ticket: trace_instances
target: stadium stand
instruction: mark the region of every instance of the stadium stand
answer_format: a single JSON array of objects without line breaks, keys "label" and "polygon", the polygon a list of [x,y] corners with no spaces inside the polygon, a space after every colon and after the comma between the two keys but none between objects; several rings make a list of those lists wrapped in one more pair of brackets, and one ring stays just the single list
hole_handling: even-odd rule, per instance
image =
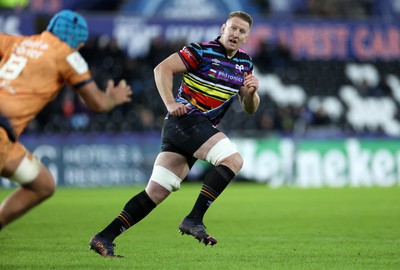
[{"label": "stadium stand", "polygon": [[[383,59],[370,60],[348,59],[314,59],[296,58],[290,48],[281,43],[273,44],[261,39],[259,49],[253,56],[257,74],[260,78],[260,93],[263,102],[255,117],[241,114],[238,102],[234,104],[220,127],[226,131],[240,135],[264,136],[273,133],[308,136],[335,135],[400,136],[400,113],[398,109],[400,102],[400,72],[397,60]],[[132,57],[110,36],[93,36],[81,53],[89,63],[98,84],[103,86],[108,78],[126,78],[133,87],[134,93],[132,102],[109,114],[94,114],[86,110],[74,94],[68,89],[42,112],[31,124],[28,133],[77,133],[159,131],[165,113],[165,109],[155,87],[153,76],[153,67],[162,59],[182,46],[186,42],[182,41],[171,43],[161,40],[154,39],[147,53],[138,57]],[[333,1],[329,0],[318,1],[314,0],[278,1],[274,0],[220,1],[196,0],[197,5],[206,5],[212,2],[215,7],[231,8],[244,7],[254,13],[257,19],[287,18],[360,19],[380,20],[386,22],[396,20],[397,14],[394,1],[354,0]],[[63,8],[68,2],[68,8],[96,12],[110,10],[115,14],[127,14],[131,12],[148,16],[157,15],[167,5],[174,8],[183,1],[174,1],[113,1],[113,7],[109,6],[109,1],[99,1],[93,6],[81,1],[61,1],[59,7]],[[39,1],[32,1],[31,6],[39,10]]]}]

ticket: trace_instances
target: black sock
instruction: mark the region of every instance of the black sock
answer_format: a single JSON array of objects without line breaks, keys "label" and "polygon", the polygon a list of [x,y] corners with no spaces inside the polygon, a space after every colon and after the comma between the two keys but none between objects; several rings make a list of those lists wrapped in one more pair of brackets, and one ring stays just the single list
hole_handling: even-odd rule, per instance
[{"label": "black sock", "polygon": [[117,217],[102,231],[98,234],[100,237],[104,237],[113,240],[122,233],[137,223],[150,213],[156,206],[156,205],[150,198],[144,190],[129,200],[123,209]]},{"label": "black sock", "polygon": [[188,216],[188,218],[192,219],[196,219],[203,220],[204,215],[209,207],[228,185],[235,175],[230,168],[223,165],[218,165],[211,169],[206,176],[202,188],[198,197],[192,210]]},{"label": "black sock", "polygon": [[0,223],[0,230],[2,230],[3,226],[4,225]]}]

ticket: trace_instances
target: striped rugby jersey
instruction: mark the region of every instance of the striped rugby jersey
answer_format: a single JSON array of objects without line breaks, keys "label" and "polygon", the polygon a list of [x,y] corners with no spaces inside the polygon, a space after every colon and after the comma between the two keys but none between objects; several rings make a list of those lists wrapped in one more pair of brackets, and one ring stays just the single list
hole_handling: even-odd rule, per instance
[{"label": "striped rugby jersey", "polygon": [[0,34],[0,99],[1,103],[0,108],[0,113],[9,119],[17,135],[20,135],[31,119],[35,117],[47,104],[57,96],[62,89],[63,85],[67,83],[77,89],[92,81],[92,78],[87,63],[78,52],[54,35],[47,31],[45,31],[40,34],[31,36],[16,36],[4,34]]},{"label": "striped rugby jersey", "polygon": [[183,79],[177,96],[176,101],[184,104],[189,108],[188,113],[201,113],[207,116],[214,125],[218,124],[232,103],[244,81],[244,72],[251,73],[253,69],[252,59],[246,52],[241,49],[230,59],[227,57],[225,48],[219,41],[219,36],[216,40],[208,42],[196,43],[192,43],[188,46],[183,47],[178,53],[187,68],[187,72],[183,72]]}]

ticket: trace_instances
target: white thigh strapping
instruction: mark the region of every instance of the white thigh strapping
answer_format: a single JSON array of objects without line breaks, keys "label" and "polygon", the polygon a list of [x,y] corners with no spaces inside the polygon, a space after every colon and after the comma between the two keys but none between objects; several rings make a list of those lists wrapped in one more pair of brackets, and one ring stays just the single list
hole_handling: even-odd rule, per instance
[{"label": "white thigh strapping", "polygon": [[215,144],[209,151],[206,156],[206,161],[207,161],[214,165],[218,165],[222,160],[229,156],[238,152],[236,145],[229,140],[228,138],[224,138]]},{"label": "white thigh strapping", "polygon": [[42,166],[40,161],[34,156],[32,156],[32,159],[29,159],[28,155],[25,155],[18,167],[14,173],[10,178],[10,180],[15,182],[21,184],[21,185],[31,183],[37,177],[40,172]]},{"label": "white thigh strapping", "polygon": [[150,179],[151,180],[156,182],[171,192],[175,191],[180,189],[180,184],[182,180],[176,175],[167,169],[162,166],[158,165],[155,165],[152,172]]}]

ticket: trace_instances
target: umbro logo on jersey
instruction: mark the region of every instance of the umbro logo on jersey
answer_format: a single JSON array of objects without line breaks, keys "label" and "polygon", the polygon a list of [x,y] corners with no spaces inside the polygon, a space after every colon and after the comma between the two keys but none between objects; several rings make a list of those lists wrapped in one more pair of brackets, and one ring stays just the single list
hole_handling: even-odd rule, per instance
[{"label": "umbro logo on jersey", "polygon": [[221,61],[219,59],[215,58],[211,60],[213,63],[213,65],[219,65]]}]

